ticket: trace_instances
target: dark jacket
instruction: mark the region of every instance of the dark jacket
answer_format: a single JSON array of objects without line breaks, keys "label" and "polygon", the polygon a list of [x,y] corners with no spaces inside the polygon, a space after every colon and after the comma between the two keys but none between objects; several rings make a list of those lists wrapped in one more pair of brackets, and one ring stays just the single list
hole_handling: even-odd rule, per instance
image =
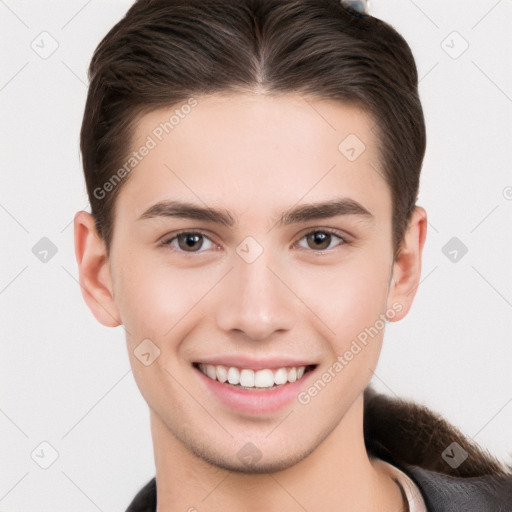
[{"label": "dark jacket", "polygon": [[[512,512],[512,468],[505,468],[498,461],[475,444],[442,418],[425,407],[414,403],[388,397],[368,388],[365,392],[364,433],[366,446],[370,455],[381,459],[398,467],[414,481],[420,490],[429,512]],[[156,483],[154,477],[139,492],[125,512],[156,512]]]}]

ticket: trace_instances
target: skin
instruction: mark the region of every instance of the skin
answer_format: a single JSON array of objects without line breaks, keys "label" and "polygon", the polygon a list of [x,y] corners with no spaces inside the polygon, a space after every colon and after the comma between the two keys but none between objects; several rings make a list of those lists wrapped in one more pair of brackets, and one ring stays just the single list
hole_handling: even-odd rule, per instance
[{"label": "skin", "polygon": [[[382,465],[368,457],[362,435],[363,393],[377,364],[382,344],[383,328],[306,406],[295,400],[278,412],[260,415],[240,413],[219,402],[204,385],[191,363],[220,355],[244,355],[252,357],[294,356],[315,362],[317,378],[327,371],[358,335],[393,308],[401,310],[388,320],[397,322],[407,314],[419,284],[427,218],[424,208],[416,207],[397,258],[393,260],[390,190],[380,174],[379,154],[372,120],[356,107],[292,94],[275,97],[263,93],[199,96],[197,106],[131,171],[116,201],[112,250],[108,255],[89,214],[82,211],[75,215],[75,246],[83,297],[98,321],[107,326],[124,325],[134,379],[149,407],[155,460],[159,512],[181,510],[270,511],[329,510],[400,511],[403,505],[399,490]],[[150,206],[166,198],[226,209],[239,221],[232,228],[206,221],[166,217],[138,219]],[[344,215],[283,226],[276,224],[282,212],[293,206],[347,197],[363,205],[373,216]],[[146,114],[137,127],[132,149],[140,147],[158,124],[169,118],[175,107]],[[161,245],[181,229],[204,232],[205,238],[196,243],[197,253],[177,243]],[[365,143],[366,150],[352,163],[338,149],[339,143],[352,133]],[[254,262],[248,264],[235,250],[247,236],[252,236],[264,250]],[[142,365],[133,350],[148,337],[161,351],[150,366]],[[236,455],[250,441],[263,456],[249,468]],[[305,235],[330,228],[346,238],[347,244],[335,235],[322,246]]]}]

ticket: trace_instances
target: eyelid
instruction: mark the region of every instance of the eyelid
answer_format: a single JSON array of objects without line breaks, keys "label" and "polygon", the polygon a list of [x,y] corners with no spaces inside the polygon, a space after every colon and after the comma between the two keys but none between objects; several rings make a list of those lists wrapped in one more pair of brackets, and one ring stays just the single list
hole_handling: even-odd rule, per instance
[{"label": "eyelid", "polygon": [[309,228],[300,236],[298,240],[294,245],[294,247],[303,239],[307,236],[311,234],[319,232],[324,233],[335,236],[341,240],[334,248],[322,250],[305,249],[301,247],[298,249],[303,249],[314,254],[319,255],[331,253],[341,246],[350,244],[351,242],[350,238],[347,234],[343,233],[336,229],[330,228],[315,227],[313,228]]},{"label": "eyelid", "polygon": [[175,252],[186,255],[190,255],[202,253],[208,251],[206,250],[192,251],[188,252],[177,249],[171,246],[171,242],[181,235],[186,234],[199,235],[209,240],[215,246],[220,246],[209,233],[209,232],[203,229],[183,229],[178,231],[168,234],[162,237],[158,243],[158,245],[165,248],[169,248]]},{"label": "eyelid", "polygon": [[[299,248],[318,255],[326,254],[334,251],[337,247],[350,244],[351,242],[350,235],[333,228],[321,227],[311,227],[306,229],[299,235],[298,240],[294,242],[293,247],[297,246],[299,242],[307,236],[316,232],[320,232],[336,236],[342,241],[333,248],[320,251],[321,250],[316,251],[312,249]],[[171,246],[171,242],[182,234],[190,234],[203,236],[203,237],[208,239],[214,245],[218,247],[219,245],[212,237],[206,229],[183,229],[164,236],[158,244],[163,247],[169,248],[174,251],[187,256],[206,252],[209,250],[187,251],[182,251]]]}]

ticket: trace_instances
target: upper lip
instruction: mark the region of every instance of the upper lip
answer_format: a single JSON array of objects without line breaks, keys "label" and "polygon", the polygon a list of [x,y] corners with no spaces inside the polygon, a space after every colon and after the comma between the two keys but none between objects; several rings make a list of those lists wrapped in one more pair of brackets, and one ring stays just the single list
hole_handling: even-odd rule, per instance
[{"label": "upper lip", "polygon": [[273,369],[289,367],[313,366],[317,364],[309,360],[300,360],[287,357],[277,357],[264,359],[258,358],[245,357],[240,355],[238,356],[215,356],[195,361],[196,364],[222,365],[228,367],[234,367],[242,369],[251,369],[255,370],[266,369]]}]

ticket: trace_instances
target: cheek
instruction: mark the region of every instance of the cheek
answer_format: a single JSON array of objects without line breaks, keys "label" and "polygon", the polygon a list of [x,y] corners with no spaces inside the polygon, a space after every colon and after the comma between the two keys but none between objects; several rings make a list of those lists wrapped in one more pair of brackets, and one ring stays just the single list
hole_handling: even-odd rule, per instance
[{"label": "cheek", "polygon": [[129,258],[116,264],[120,270],[115,279],[116,302],[131,343],[137,343],[144,338],[150,338],[161,347],[168,343],[170,339],[176,338],[176,334],[191,315],[196,315],[202,298],[215,283],[211,272],[204,268],[188,269],[168,266],[154,262],[147,264],[150,258],[137,257],[132,253]]},{"label": "cheek", "polygon": [[331,346],[339,353],[346,350],[346,346],[365,329],[375,324],[386,310],[389,274],[389,269],[386,260],[359,255],[338,265],[338,267],[310,268],[300,272],[297,293],[309,307],[314,314],[311,318],[316,317],[327,339],[331,340]]},{"label": "cheek", "polygon": [[319,421],[330,418],[334,425],[339,422],[352,403],[368,384],[377,365],[384,335],[388,278],[387,265],[377,259],[370,259],[366,262],[359,258],[357,265],[340,266],[339,272],[330,272],[322,277],[317,276],[318,287],[311,309],[322,319],[317,321],[317,330],[322,329],[326,341],[325,346],[329,354],[319,369],[317,380],[297,397],[299,404],[306,406],[311,416]]},{"label": "cheek", "polygon": [[[115,264],[119,270],[115,278],[116,303],[125,327],[127,348],[134,377],[140,392],[147,402],[155,406],[159,403],[166,404],[171,395],[175,401],[169,407],[174,410],[182,400],[185,404],[187,397],[172,376],[177,375],[179,358],[177,354],[193,320],[201,317],[203,304],[200,300],[214,284],[211,272],[209,276],[205,275],[205,271],[198,269],[188,270],[154,263],[147,265],[148,258],[142,256],[138,257],[133,253]],[[149,351],[151,359],[157,355],[150,365],[145,365],[143,355]]]}]

